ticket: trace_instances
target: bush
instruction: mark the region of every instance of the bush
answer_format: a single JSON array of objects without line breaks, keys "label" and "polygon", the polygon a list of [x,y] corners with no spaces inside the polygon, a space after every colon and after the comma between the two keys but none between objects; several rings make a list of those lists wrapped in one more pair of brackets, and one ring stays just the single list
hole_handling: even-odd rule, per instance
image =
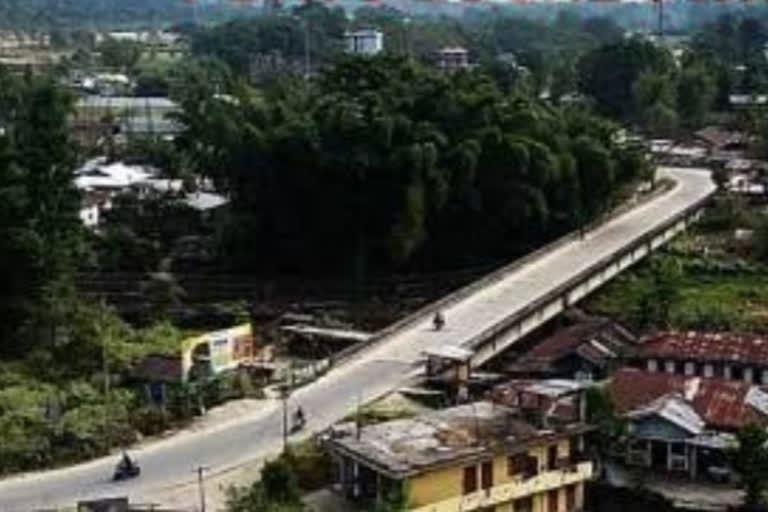
[{"label": "bush", "polygon": [[333,480],[333,462],[318,440],[312,439],[292,446],[283,457],[297,479],[298,486],[304,491],[314,491],[327,486]]},{"label": "bush", "polygon": [[169,414],[166,410],[153,406],[146,406],[140,408],[132,413],[132,423],[135,428],[144,435],[156,435],[168,430],[171,426],[172,422]]}]

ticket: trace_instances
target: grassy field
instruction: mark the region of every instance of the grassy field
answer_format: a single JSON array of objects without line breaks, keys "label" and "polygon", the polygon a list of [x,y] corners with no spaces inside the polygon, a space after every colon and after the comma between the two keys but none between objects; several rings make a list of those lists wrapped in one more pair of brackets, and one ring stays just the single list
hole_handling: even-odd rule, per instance
[{"label": "grassy field", "polygon": [[[606,315],[639,332],[660,328],[685,329],[731,330],[768,332],[768,269],[744,252],[721,250],[728,245],[728,233],[713,234],[695,230],[675,241],[668,249],[655,255],[629,272],[620,276],[583,304],[584,308],[592,313]],[[715,240],[721,242],[718,248]]]}]

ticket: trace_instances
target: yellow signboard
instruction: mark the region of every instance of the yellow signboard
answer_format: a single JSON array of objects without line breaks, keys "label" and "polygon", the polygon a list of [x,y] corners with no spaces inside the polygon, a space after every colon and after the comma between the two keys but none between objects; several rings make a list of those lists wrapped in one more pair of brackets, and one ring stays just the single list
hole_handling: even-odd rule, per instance
[{"label": "yellow signboard", "polygon": [[228,329],[206,333],[202,335],[186,339],[182,343],[182,379],[186,382],[189,376],[189,372],[195,363],[206,364],[208,371],[214,375],[226,370],[234,369],[242,362],[252,356],[252,346],[253,340],[251,323],[247,323]]}]

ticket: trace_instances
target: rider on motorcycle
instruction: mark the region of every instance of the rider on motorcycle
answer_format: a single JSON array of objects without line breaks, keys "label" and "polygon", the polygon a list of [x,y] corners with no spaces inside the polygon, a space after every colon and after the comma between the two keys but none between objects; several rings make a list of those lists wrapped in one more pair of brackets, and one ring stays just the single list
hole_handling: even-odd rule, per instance
[{"label": "rider on motorcycle", "polygon": [[128,473],[135,469],[135,465],[132,459],[128,455],[125,451],[123,451],[122,458],[119,464],[119,468]]},{"label": "rider on motorcycle", "polygon": [[435,330],[440,330],[445,324],[445,320],[441,312],[437,311],[434,316],[433,321],[433,323]]},{"label": "rider on motorcycle", "polygon": [[305,423],[305,416],[303,410],[299,405],[295,413],[295,423],[298,428],[302,428]]}]

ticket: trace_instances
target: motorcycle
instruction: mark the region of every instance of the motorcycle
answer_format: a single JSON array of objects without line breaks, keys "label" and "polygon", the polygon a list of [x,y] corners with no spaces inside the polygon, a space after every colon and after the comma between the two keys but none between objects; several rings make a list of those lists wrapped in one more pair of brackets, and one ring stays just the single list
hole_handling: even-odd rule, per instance
[{"label": "motorcycle", "polygon": [[139,476],[141,471],[139,466],[134,462],[127,462],[124,458],[116,467],[113,476],[113,481],[120,481],[137,477]]}]

